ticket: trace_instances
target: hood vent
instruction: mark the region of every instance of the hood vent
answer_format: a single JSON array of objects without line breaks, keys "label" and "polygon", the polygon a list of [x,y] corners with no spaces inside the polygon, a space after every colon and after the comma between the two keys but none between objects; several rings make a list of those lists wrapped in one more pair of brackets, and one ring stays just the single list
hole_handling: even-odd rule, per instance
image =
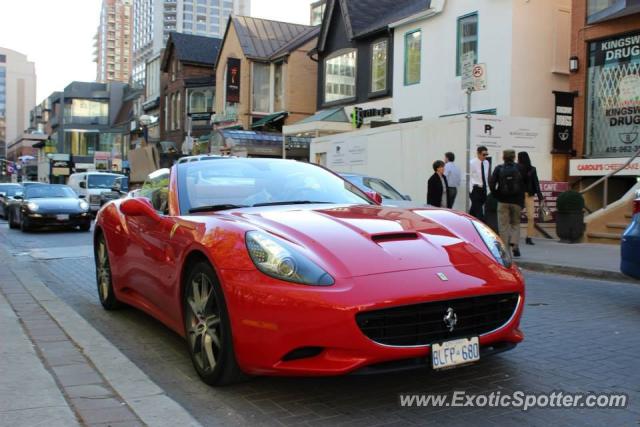
[{"label": "hood vent", "polygon": [[418,234],[414,232],[395,232],[393,233],[384,233],[372,235],[371,238],[374,242],[379,243],[390,241],[415,240],[419,238]]}]

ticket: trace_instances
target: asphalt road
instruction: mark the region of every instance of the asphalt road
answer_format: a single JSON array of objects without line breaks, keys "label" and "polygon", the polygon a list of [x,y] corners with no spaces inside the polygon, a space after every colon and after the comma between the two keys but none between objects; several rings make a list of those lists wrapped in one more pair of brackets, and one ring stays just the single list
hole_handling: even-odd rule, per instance
[{"label": "asphalt road", "polygon": [[[475,365],[442,372],[423,370],[384,375],[323,378],[256,378],[242,384],[218,389],[209,387],[200,382],[192,367],[183,340],[155,320],[134,309],[107,312],[102,310],[97,297],[91,248],[91,234],[80,232],[46,232],[24,233],[9,229],[6,222],[0,221],[0,241],[15,255],[29,259],[44,281],[55,293],[106,337],[172,397],[204,425],[364,425],[523,425],[637,425],[640,421],[640,332],[640,285],[600,281],[527,272],[527,303],[522,325],[526,338],[515,350],[483,360]],[[504,394],[520,391],[538,393],[560,390],[566,392],[627,393],[630,403],[626,409],[571,409],[537,408],[525,412],[517,408],[406,408],[399,405],[399,393],[449,393],[455,389],[475,394],[497,392]]]}]

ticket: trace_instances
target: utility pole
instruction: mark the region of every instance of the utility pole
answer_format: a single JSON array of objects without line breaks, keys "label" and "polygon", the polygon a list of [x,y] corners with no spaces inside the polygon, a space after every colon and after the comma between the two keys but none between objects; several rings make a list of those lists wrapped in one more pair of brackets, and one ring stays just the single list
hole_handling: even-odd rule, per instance
[{"label": "utility pole", "polygon": [[470,191],[470,179],[471,141],[471,95],[473,91],[473,87],[469,86],[466,90],[466,133],[466,167],[464,195],[465,195],[465,212],[469,212],[470,206],[470,199],[469,195]]}]

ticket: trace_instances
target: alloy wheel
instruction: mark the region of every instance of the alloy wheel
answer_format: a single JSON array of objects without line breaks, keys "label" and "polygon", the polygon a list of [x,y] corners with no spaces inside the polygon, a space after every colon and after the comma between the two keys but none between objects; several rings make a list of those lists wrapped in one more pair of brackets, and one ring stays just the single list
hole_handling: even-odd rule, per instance
[{"label": "alloy wheel", "polygon": [[204,374],[212,373],[218,363],[222,350],[222,332],[219,307],[211,279],[202,272],[193,278],[187,289],[186,301],[187,305],[186,321],[188,342],[195,362]]},{"label": "alloy wheel", "polygon": [[96,278],[99,298],[102,305],[105,309],[110,310],[119,308],[122,304],[116,297],[112,284],[112,277],[107,246],[104,236],[101,235],[97,240],[95,244],[95,256]]}]

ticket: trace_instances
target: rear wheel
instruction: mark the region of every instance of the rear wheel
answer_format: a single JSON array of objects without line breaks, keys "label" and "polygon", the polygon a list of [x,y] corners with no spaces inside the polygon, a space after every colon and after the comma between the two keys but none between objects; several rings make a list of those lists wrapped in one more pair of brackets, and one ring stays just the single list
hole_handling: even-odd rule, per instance
[{"label": "rear wheel", "polygon": [[113,310],[121,307],[122,303],[116,298],[112,284],[112,279],[108,253],[105,239],[103,235],[100,235],[97,239],[94,247],[96,268],[96,278],[99,298],[102,305],[106,310]]},{"label": "rear wheel", "polygon": [[210,385],[225,385],[240,381],[245,377],[237,364],[234,352],[229,317],[223,293],[212,267],[207,262],[199,262],[190,269],[186,279],[183,304],[185,329],[189,351],[195,369],[203,381]]}]

